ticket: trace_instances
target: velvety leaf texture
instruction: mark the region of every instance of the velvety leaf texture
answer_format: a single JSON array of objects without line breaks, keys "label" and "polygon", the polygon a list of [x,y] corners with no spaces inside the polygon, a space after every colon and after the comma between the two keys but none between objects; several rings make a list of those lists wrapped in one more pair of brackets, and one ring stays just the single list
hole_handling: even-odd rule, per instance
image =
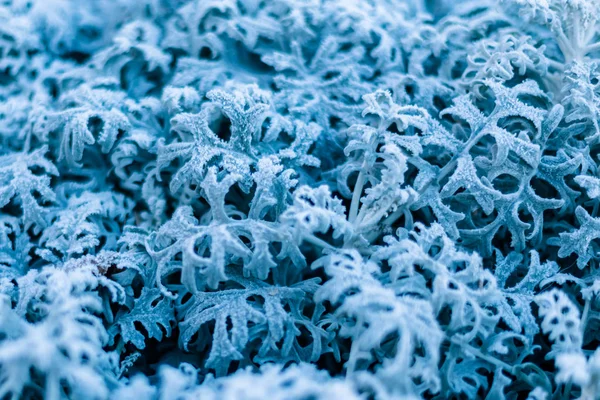
[{"label": "velvety leaf texture", "polygon": [[600,0],[7,0],[0,2],[0,399],[165,400],[467,399],[514,400],[600,399]]}]

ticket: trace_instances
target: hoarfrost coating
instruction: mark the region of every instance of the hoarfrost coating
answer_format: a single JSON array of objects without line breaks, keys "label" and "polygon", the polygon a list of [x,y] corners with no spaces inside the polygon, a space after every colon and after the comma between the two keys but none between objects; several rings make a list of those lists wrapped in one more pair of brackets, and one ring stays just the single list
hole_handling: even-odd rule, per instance
[{"label": "hoarfrost coating", "polygon": [[360,0],[28,0],[5,0],[0,6],[0,398],[15,399],[299,399],[600,399],[600,175],[600,3],[596,0]]}]

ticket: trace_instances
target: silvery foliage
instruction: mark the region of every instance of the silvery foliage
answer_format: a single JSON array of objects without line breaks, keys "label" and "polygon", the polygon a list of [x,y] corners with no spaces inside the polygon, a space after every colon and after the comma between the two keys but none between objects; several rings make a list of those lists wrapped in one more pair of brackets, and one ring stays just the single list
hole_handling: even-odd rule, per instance
[{"label": "silvery foliage", "polygon": [[404,0],[139,0],[6,0],[0,6],[0,397],[60,399],[452,399],[600,399],[600,173],[600,3],[596,0]]}]

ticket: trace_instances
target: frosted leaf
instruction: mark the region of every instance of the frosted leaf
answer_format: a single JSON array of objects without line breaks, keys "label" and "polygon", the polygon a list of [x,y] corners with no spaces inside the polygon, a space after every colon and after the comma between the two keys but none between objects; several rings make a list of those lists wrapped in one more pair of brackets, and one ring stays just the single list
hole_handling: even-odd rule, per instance
[{"label": "frosted leaf", "polygon": [[581,323],[579,310],[567,296],[564,292],[554,289],[550,291],[540,294],[536,296],[536,302],[539,307],[539,314],[543,319],[541,325],[542,331],[548,335],[553,344],[553,351],[549,353],[548,357],[550,357],[556,352],[561,353],[580,349],[582,342],[582,335],[580,327]]},{"label": "frosted leaf", "polygon": [[600,238],[600,221],[590,216],[584,208],[580,206],[574,211],[580,226],[579,228],[569,232],[561,232],[559,240],[552,242],[561,246],[558,253],[560,257],[566,257],[574,253],[578,256],[577,262],[578,268],[584,268],[593,257],[597,257],[594,251],[595,245],[592,244],[595,239]]},{"label": "frosted leaf", "polygon": [[[39,228],[47,226],[46,216],[48,211],[44,206],[55,201],[56,196],[50,185],[52,176],[58,176],[58,170],[45,156],[48,150],[47,146],[29,153],[14,153],[6,155],[0,157],[0,207],[4,207],[12,201],[16,202],[22,210],[23,220],[27,226],[34,225]],[[42,175],[31,172],[41,170]]]},{"label": "frosted leaf", "polygon": [[501,193],[494,189],[488,181],[479,179],[476,172],[475,167],[470,158],[466,157],[458,158],[456,170],[441,191],[440,194],[442,198],[452,196],[459,188],[466,188],[475,198],[484,211],[489,215],[493,210],[495,201],[500,199]]},{"label": "frosted leaf", "polygon": [[135,304],[129,313],[117,318],[115,323],[119,328],[119,332],[121,336],[126,343],[131,343],[139,349],[144,349],[146,346],[145,342],[146,338],[144,334],[139,331],[135,324],[138,323],[143,326],[147,335],[148,339],[154,339],[161,341],[164,336],[169,337],[172,331],[171,324],[175,319],[174,314],[174,309],[169,299],[163,297],[158,289],[150,289],[144,288],[139,298],[135,300]]},{"label": "frosted leaf", "polygon": [[[198,292],[186,303],[181,306],[183,317],[180,327],[179,343],[184,349],[188,349],[195,334],[205,330],[203,326],[213,320],[215,324],[210,341],[210,350],[206,364],[207,368],[215,369],[218,375],[224,375],[232,361],[246,359],[249,355],[249,349],[256,346],[255,342],[258,337],[262,339],[258,351],[258,358],[264,357],[275,351],[280,357],[298,361],[316,361],[322,350],[322,341],[327,340],[327,333],[320,328],[311,325],[310,319],[303,315],[304,297],[314,292],[318,281],[307,281],[288,287],[272,286],[262,282],[244,278],[232,273],[231,278],[236,284],[227,289],[216,292]],[[297,337],[301,335],[300,326],[306,326],[312,337],[312,344],[304,349],[297,341]],[[207,341],[200,335],[197,340]],[[285,308],[290,308],[290,313],[286,312]]]},{"label": "frosted leaf", "polygon": [[600,179],[590,176],[581,175],[574,178],[575,182],[583,188],[585,189],[587,194],[589,198],[594,199],[600,197]]}]

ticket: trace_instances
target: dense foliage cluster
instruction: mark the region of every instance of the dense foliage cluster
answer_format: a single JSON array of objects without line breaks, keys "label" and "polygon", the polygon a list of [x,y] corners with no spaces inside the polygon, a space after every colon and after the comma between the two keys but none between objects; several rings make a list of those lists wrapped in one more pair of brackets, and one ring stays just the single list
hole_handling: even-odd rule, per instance
[{"label": "dense foliage cluster", "polygon": [[600,1],[594,0],[34,0],[2,0],[0,4],[0,399],[297,399],[600,399]]}]

